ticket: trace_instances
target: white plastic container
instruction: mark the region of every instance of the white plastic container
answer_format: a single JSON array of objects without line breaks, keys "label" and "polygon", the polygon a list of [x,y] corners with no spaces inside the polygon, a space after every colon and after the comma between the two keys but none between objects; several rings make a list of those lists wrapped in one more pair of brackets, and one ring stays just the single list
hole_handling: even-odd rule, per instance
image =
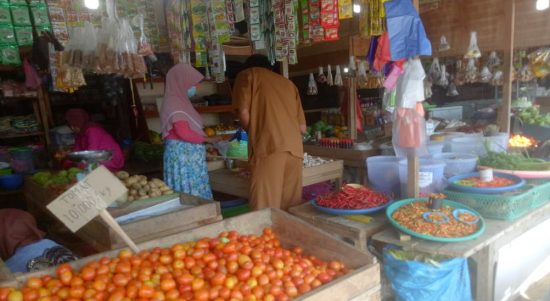
[{"label": "white plastic container", "polygon": [[487,137],[481,136],[476,136],[458,137],[452,138],[451,143],[451,152],[458,153],[471,154],[475,154],[479,156],[485,155],[487,153],[485,144],[487,143],[492,151],[497,152],[505,152],[508,147],[508,141],[509,135],[506,133],[500,133],[496,136]]},{"label": "white plastic container", "polygon": [[391,196],[400,196],[399,162],[406,161],[402,158],[393,156],[374,156],[366,159],[368,179],[370,186],[374,189],[385,193]]},{"label": "white plastic container", "polygon": [[444,176],[447,178],[457,175],[467,173],[474,172],[476,169],[478,159],[478,155],[469,154],[447,153],[440,153],[442,154],[435,155],[434,158],[435,159],[443,160],[446,164],[444,172]]},{"label": "white plastic container", "polygon": [[431,156],[434,156],[443,152],[444,144],[444,142],[433,141],[429,141],[431,142],[428,142],[427,147],[428,151]]},{"label": "white plastic container", "polygon": [[[419,161],[419,189],[420,193],[427,194],[442,191],[446,183],[444,175],[444,170],[446,165],[443,160],[420,158]],[[408,165],[406,160],[404,160],[399,162],[399,174],[402,197],[403,197],[406,191],[409,177],[408,172]]]}]

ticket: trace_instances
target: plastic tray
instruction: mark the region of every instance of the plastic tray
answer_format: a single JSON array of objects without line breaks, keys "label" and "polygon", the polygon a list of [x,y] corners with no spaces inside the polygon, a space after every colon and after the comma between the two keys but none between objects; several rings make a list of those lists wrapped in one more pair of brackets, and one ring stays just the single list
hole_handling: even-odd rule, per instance
[{"label": "plastic tray", "polygon": [[329,214],[338,215],[348,215],[365,214],[374,213],[383,210],[391,204],[392,203],[391,199],[389,202],[384,205],[377,207],[361,209],[336,209],[324,207],[321,206],[316,203],[316,200],[311,200],[310,202],[312,206],[321,211]]},{"label": "plastic tray", "polygon": [[515,184],[507,186],[501,187],[492,187],[482,188],[466,186],[456,184],[456,182],[465,178],[474,177],[479,177],[479,172],[474,172],[455,176],[448,179],[449,187],[454,190],[473,193],[488,194],[495,194],[504,193],[516,190],[524,186],[525,184],[525,180],[517,176],[504,173],[494,173],[494,176],[497,177],[507,178],[511,180],[515,181]]},{"label": "plastic tray", "polygon": [[451,206],[456,209],[466,209],[474,213],[480,217],[478,230],[472,234],[462,237],[439,237],[428,235],[422,234],[415,231],[409,229],[403,226],[393,219],[392,215],[396,210],[405,205],[413,202],[422,201],[428,201],[424,198],[413,198],[411,199],[406,199],[394,202],[386,210],[386,215],[390,223],[399,230],[403,232],[411,235],[415,237],[427,240],[439,242],[461,242],[470,240],[474,239],[478,237],[484,232],[485,228],[485,222],[479,213],[472,209],[460,203],[455,202],[447,200],[443,200],[443,205]]},{"label": "plastic tray", "polygon": [[[548,171],[533,171],[513,170],[493,169],[494,171],[497,172],[509,174],[517,176],[521,178],[528,179],[542,179],[549,178],[550,180],[550,170]],[[492,167],[487,167],[490,168]]]}]

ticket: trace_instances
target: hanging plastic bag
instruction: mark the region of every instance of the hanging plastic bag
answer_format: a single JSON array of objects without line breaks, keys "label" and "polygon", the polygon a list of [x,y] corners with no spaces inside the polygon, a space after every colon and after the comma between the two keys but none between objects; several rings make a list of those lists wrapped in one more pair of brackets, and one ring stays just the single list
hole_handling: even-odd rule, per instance
[{"label": "hanging plastic bag", "polygon": [[431,98],[433,94],[432,87],[432,82],[428,80],[424,80],[424,90],[425,98],[427,99]]},{"label": "hanging plastic bag", "polygon": [[334,85],[339,87],[343,86],[343,81],[341,73],[341,69],[339,65],[337,65],[334,79]]},{"label": "hanging plastic bag", "polygon": [[529,63],[532,71],[537,78],[542,78],[550,74],[550,48],[540,48],[533,52],[528,55]]},{"label": "hanging plastic bag", "polygon": [[394,90],[396,86],[397,82],[399,78],[403,73],[403,69],[397,64],[393,64],[392,69],[390,73],[386,78],[383,84],[384,87],[388,90]]},{"label": "hanging plastic bag", "polygon": [[307,95],[317,95],[318,93],[317,85],[315,81],[313,73],[310,73],[309,76],[308,86]]},{"label": "hanging plastic bag", "polygon": [[481,52],[478,46],[477,39],[477,32],[471,32],[470,35],[470,43],[467,51],[464,57],[469,59],[473,59],[481,57]]},{"label": "hanging plastic bag", "polygon": [[372,66],[375,65],[374,64],[376,53],[378,46],[378,41],[379,37],[377,36],[372,36],[370,39],[370,43],[368,52],[366,58],[367,56],[367,61],[371,67]]},{"label": "hanging plastic bag", "polygon": [[499,86],[503,85],[503,73],[501,70],[497,70],[494,74],[493,77],[490,82],[492,86]]},{"label": "hanging plastic bag", "polygon": [[97,36],[97,31],[91,23],[86,21],[84,25],[83,37],[82,52],[82,63],[81,65],[83,69],[93,70],[96,64],[96,60]]},{"label": "hanging plastic bag", "polygon": [[518,80],[523,82],[527,82],[532,80],[536,77],[535,76],[531,70],[528,65],[524,65],[520,70],[518,76]]},{"label": "hanging plastic bag", "polygon": [[463,67],[463,63],[460,59],[456,61],[455,66],[455,73],[454,83],[458,86],[460,86],[464,84],[466,80],[465,79],[465,68]]},{"label": "hanging plastic bag", "polygon": [[388,246],[384,248],[383,257],[385,274],[391,283],[396,301],[438,300],[472,300],[468,262],[468,258],[444,258],[398,250],[395,246]]},{"label": "hanging plastic bag", "polygon": [[443,34],[440,39],[439,50],[439,52],[442,52],[447,51],[451,49],[450,45],[447,40],[445,36]]},{"label": "hanging plastic bag", "polygon": [[425,72],[419,59],[409,59],[407,63],[404,67],[404,74],[399,78],[396,89],[397,89],[397,106],[403,108],[415,108],[417,102],[421,102],[425,99],[424,90],[424,84],[423,82],[426,76]]},{"label": "hanging plastic bag", "polygon": [[41,83],[40,76],[39,78],[38,74],[31,64],[30,64],[26,58],[25,58],[23,62],[23,66],[25,77],[25,87],[26,87],[31,90],[36,90],[40,87]]},{"label": "hanging plastic bag", "polygon": [[489,56],[487,61],[487,65],[492,68],[496,67],[496,66],[500,65],[501,61],[496,52],[497,51],[492,51]]},{"label": "hanging plastic bag", "polygon": [[455,82],[451,82],[448,87],[446,94],[446,96],[453,97],[455,97],[459,95],[459,93],[455,84],[453,83]]},{"label": "hanging plastic bag", "polygon": [[145,34],[144,25],[144,16],[141,14],[136,15],[133,20],[134,26],[136,22],[139,26],[140,32],[140,37],[138,43],[138,53],[139,55],[147,57],[151,62],[153,62],[157,61],[157,57],[156,57],[150,44]]},{"label": "hanging plastic bag", "polygon": [[465,74],[465,79],[467,83],[475,83],[478,77],[478,70],[477,68],[475,59],[471,58],[470,58],[466,67]]},{"label": "hanging plastic bag", "polygon": [[439,60],[437,57],[433,59],[432,63],[428,72],[428,79],[433,82],[438,82],[438,81],[442,75],[442,69],[439,62]]},{"label": "hanging plastic bag", "polygon": [[440,80],[437,80],[436,84],[440,86],[445,87],[449,85],[448,73],[446,71],[446,65],[442,65],[441,68],[441,75],[439,79]]},{"label": "hanging plastic bag", "polygon": [[321,66],[319,66],[319,72],[317,78],[317,82],[321,84],[322,84],[326,83],[326,79],[327,80],[323,70],[323,67]]},{"label": "hanging plastic bag", "polygon": [[327,83],[329,86],[333,86],[334,84],[334,79],[332,73],[331,65],[328,65],[327,68]]},{"label": "hanging plastic bag", "polygon": [[357,78],[359,87],[362,88],[367,86],[368,78],[367,79],[366,62],[364,61],[360,61],[358,65]]},{"label": "hanging plastic bag", "polygon": [[432,53],[431,43],[427,37],[424,27],[416,9],[413,5],[412,1],[386,1],[384,4],[387,21],[387,28],[389,35],[391,60],[396,61],[402,59],[406,59],[417,56],[424,55],[430,56]]},{"label": "hanging plastic bag", "polygon": [[480,82],[487,83],[492,79],[493,75],[489,69],[489,67],[488,66],[484,66],[481,71],[480,74]]},{"label": "hanging plastic bag", "polygon": [[397,107],[394,112],[392,133],[393,131],[392,141],[396,155],[399,157],[406,157],[410,154],[419,156],[428,155],[426,144],[427,142],[426,131],[426,126],[424,117],[418,112],[416,108],[403,108]]},{"label": "hanging plastic bag", "polygon": [[382,70],[386,64],[392,60],[392,56],[390,53],[390,42],[389,38],[388,33],[385,33],[379,37],[374,62],[372,66],[377,71],[382,71]]}]

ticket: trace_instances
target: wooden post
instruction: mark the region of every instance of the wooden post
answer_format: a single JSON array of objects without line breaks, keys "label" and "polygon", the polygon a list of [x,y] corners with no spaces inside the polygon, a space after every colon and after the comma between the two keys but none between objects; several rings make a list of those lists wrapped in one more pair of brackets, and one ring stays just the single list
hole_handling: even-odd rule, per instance
[{"label": "wooden post", "polygon": [[[407,189],[407,194],[409,198],[417,198],[419,195],[419,160],[417,156],[413,154],[409,154],[407,160],[407,170],[408,174]],[[413,0],[413,3],[418,12],[419,10],[419,0]]]},{"label": "wooden post", "polygon": [[140,250],[132,240],[114,219],[106,209],[104,209],[100,211],[100,216],[107,225],[112,228],[115,233],[136,253],[138,253]]},{"label": "wooden post", "polygon": [[350,138],[355,141],[357,140],[357,121],[356,114],[357,116],[356,107],[356,103],[357,99],[356,94],[357,94],[355,82],[355,77],[350,76],[348,80],[349,89],[348,94],[349,103],[348,112],[348,128],[350,132]]},{"label": "wooden post", "polygon": [[512,97],[513,69],[514,34],[515,20],[515,0],[504,0],[504,15],[505,33],[503,41],[504,41],[504,77],[502,101],[498,111],[498,123],[501,131],[510,132],[510,112]]}]

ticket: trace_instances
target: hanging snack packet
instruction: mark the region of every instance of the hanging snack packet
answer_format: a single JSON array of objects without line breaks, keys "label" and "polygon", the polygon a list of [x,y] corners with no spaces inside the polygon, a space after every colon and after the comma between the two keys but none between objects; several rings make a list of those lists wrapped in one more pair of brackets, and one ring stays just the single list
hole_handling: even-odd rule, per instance
[{"label": "hanging snack packet", "polygon": [[12,20],[10,10],[8,5],[4,4],[0,4],[0,24],[12,24]]},{"label": "hanging snack packet", "polygon": [[321,65],[319,68],[319,73],[317,77],[317,82],[322,84],[325,83],[326,83],[327,79],[324,73],[323,68]]},{"label": "hanging snack packet", "polygon": [[478,70],[476,64],[476,62],[474,58],[470,58],[468,61],[467,67],[466,68],[465,79],[467,83],[475,83],[477,79],[478,75]]},{"label": "hanging snack packet", "polygon": [[459,93],[456,86],[453,82],[451,82],[448,87],[448,89],[446,93],[446,96],[453,97],[455,97],[459,95]]},{"label": "hanging snack packet", "polygon": [[470,35],[470,43],[467,51],[464,57],[467,58],[477,58],[481,57],[481,52],[478,46],[477,39],[477,32],[471,32]]},{"label": "hanging snack packet", "polygon": [[14,27],[15,36],[17,41],[18,46],[27,46],[32,45],[33,41],[32,27],[30,26],[16,26],[18,27]]},{"label": "hanging snack packet", "polygon": [[501,70],[497,70],[494,74],[494,75],[490,82],[492,86],[499,86],[503,85],[503,73]]},{"label": "hanging snack packet", "polygon": [[2,45],[4,46],[0,46],[0,63],[4,65],[13,65],[17,66],[21,65],[21,61],[18,47],[17,46],[9,45]]},{"label": "hanging snack packet", "polygon": [[16,40],[14,32],[13,26],[5,24],[1,24],[3,25],[0,25],[0,45],[11,45],[16,44]]},{"label": "hanging snack packet", "polygon": [[445,36],[443,34],[440,39],[439,52],[442,52],[450,50],[451,47],[450,46]]},{"label": "hanging snack packet", "polygon": [[10,6],[10,9],[13,21],[13,24],[17,26],[30,26],[31,24],[28,8],[25,6]]},{"label": "hanging snack packet", "polygon": [[528,55],[530,67],[536,77],[542,78],[550,74],[550,48],[540,48],[533,52]]},{"label": "hanging snack packet", "polygon": [[34,18],[34,22],[36,26],[45,26],[50,24],[50,22],[46,5],[37,5],[31,8],[31,10]]},{"label": "hanging snack packet", "polygon": [[528,65],[524,65],[520,70],[519,72],[518,79],[520,81],[527,82],[532,80],[536,77],[535,76],[531,70]]}]

